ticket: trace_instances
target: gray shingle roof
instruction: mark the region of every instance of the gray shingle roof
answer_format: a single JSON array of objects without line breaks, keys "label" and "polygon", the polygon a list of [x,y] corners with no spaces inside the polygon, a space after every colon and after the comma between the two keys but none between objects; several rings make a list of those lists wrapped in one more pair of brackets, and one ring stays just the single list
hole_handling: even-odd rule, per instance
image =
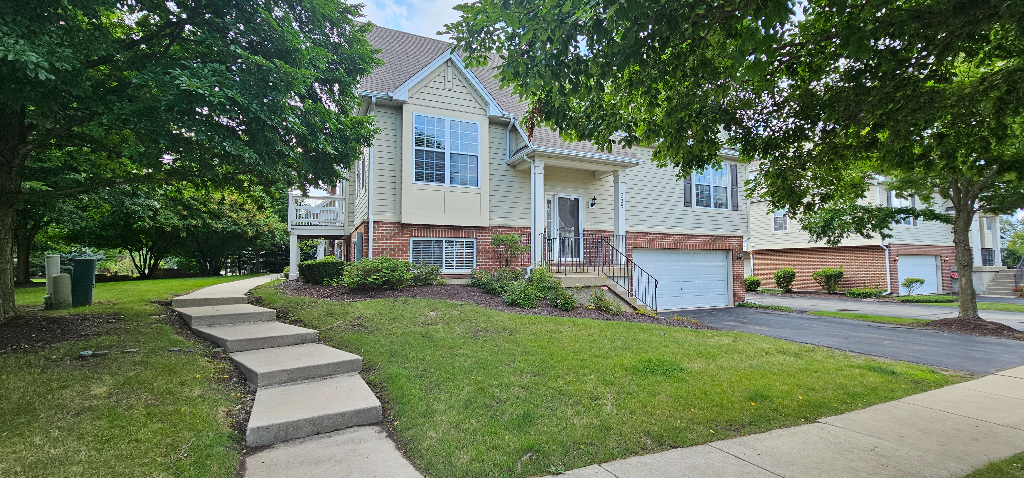
[{"label": "gray shingle roof", "polygon": [[[367,38],[374,47],[381,50],[379,57],[384,61],[384,65],[376,69],[369,75],[361,80],[359,90],[383,93],[392,92],[450,48],[452,44],[444,41],[377,26],[376,25]],[[499,82],[495,77],[495,67],[501,62],[496,56],[492,56],[489,66],[469,69],[502,109],[520,119],[528,112],[528,104],[513,96],[511,88],[500,89]],[[562,140],[557,132],[547,127],[536,127],[531,142],[534,146],[569,150],[583,153],[606,154],[632,159],[638,159],[631,151],[614,146],[611,153],[601,151],[591,142],[567,142]]]}]

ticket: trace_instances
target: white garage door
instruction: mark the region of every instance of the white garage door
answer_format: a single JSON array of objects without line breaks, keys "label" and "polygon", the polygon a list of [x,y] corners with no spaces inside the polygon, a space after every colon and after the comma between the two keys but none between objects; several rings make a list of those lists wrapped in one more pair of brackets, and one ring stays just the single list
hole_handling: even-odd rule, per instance
[{"label": "white garage door", "polygon": [[937,265],[938,256],[926,255],[900,255],[897,263],[898,273],[898,278],[900,285],[900,293],[906,293],[901,284],[904,279],[909,277],[924,279],[926,283],[920,288],[915,290],[915,294],[939,293],[939,287]]},{"label": "white garage door", "polygon": [[729,279],[731,272],[730,251],[701,251],[666,249],[633,249],[633,261],[658,280],[657,297],[659,310],[721,306],[729,306],[730,300]]}]

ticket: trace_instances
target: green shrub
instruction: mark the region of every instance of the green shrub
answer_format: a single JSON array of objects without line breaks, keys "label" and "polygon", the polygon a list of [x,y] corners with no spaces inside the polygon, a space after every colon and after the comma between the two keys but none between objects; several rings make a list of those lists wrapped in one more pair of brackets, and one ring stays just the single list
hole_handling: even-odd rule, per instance
[{"label": "green shrub", "polygon": [[597,288],[592,291],[590,295],[590,303],[589,307],[602,312],[610,314],[617,315],[622,313],[622,307],[619,302],[609,297],[605,289],[607,288]]},{"label": "green shrub", "polygon": [[778,311],[791,312],[795,309],[785,306],[772,305],[755,303],[751,302],[740,302],[735,304],[738,307],[773,310]]},{"label": "green shrub", "polygon": [[480,269],[474,270],[470,275],[470,280],[469,285],[483,289],[487,293],[494,295],[503,296],[506,288],[511,284],[524,278],[524,274],[522,270],[514,268],[502,268],[495,271],[491,271]]},{"label": "green shrub", "polygon": [[524,254],[529,251],[529,247],[523,244],[521,236],[517,234],[511,233],[509,234],[492,234],[490,243],[495,252],[498,263],[501,268],[510,268],[519,263],[519,258]]},{"label": "green shrub", "polygon": [[782,268],[774,273],[773,277],[777,288],[781,289],[784,292],[792,292],[792,285],[796,277],[796,271],[792,268]]},{"label": "green shrub", "polygon": [[918,295],[914,296],[905,296],[897,297],[896,300],[900,302],[911,303],[954,303],[958,302],[958,297],[955,295]]},{"label": "green shrub", "polygon": [[570,311],[578,307],[578,300],[570,291],[563,287],[553,290],[548,296],[551,306],[564,311]]},{"label": "green shrub", "polygon": [[761,283],[761,279],[757,277],[753,276],[748,276],[744,278],[745,290],[751,292],[757,291],[760,287]]},{"label": "green shrub", "polygon": [[505,286],[501,295],[507,305],[530,309],[531,308],[536,308],[539,295],[533,286],[526,280],[521,279],[510,283]]},{"label": "green shrub", "polygon": [[410,266],[411,280],[412,285],[431,285],[443,283],[440,267],[436,265],[420,264],[413,264]]},{"label": "green shrub", "polygon": [[812,273],[812,277],[821,288],[830,294],[835,293],[839,290],[840,283],[844,275],[844,272],[842,268],[826,268]]},{"label": "green shrub", "polygon": [[349,288],[359,290],[399,289],[412,285],[413,276],[411,270],[412,263],[388,257],[380,257],[371,259],[363,259],[350,265],[347,269],[344,276],[344,284]]},{"label": "green shrub", "polygon": [[872,288],[851,288],[846,291],[846,296],[853,298],[874,298],[879,297],[886,293],[886,291],[882,289]]},{"label": "green shrub", "polygon": [[531,270],[527,280],[536,291],[544,298],[550,298],[559,291],[564,290],[562,283],[556,279],[553,273],[545,266],[538,266]]},{"label": "green shrub", "polygon": [[343,277],[346,268],[349,263],[339,260],[332,256],[329,256],[324,259],[299,262],[298,269],[299,278],[303,281],[312,284],[329,284]]},{"label": "green shrub", "polygon": [[925,279],[909,277],[904,279],[901,283],[901,287],[906,291],[906,295],[913,295],[913,292],[925,284]]}]

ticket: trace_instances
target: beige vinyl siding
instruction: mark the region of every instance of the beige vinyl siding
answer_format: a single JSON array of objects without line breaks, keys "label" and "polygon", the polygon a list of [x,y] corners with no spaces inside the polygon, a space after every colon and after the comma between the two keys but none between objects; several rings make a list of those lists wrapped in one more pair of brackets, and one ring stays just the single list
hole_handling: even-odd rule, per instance
[{"label": "beige vinyl siding", "polygon": [[439,67],[416,85],[410,89],[409,104],[466,114],[481,115],[487,115],[487,102],[471,85],[468,79],[457,68],[452,66],[450,62]]},{"label": "beige vinyl siding", "polygon": [[[526,169],[518,171],[505,164],[506,154],[506,140],[507,124],[492,123],[488,129],[490,137],[489,143],[490,181],[489,221],[491,226],[505,226],[530,227],[530,169]],[[517,133],[513,130],[508,134],[514,137]]]},{"label": "beige vinyl siding", "polygon": [[[596,179],[593,171],[552,167],[545,167],[544,180],[547,200],[556,195],[577,196],[581,197],[583,225],[583,230],[613,230],[613,184],[611,176]],[[592,197],[597,197],[597,205],[593,208],[588,207]]]},{"label": "beige vinyl siding", "polygon": [[399,201],[401,184],[401,123],[402,113],[400,108],[378,105],[376,109],[376,127],[381,129],[374,142],[373,173],[373,209],[374,221],[396,221],[401,219],[401,206]]},{"label": "beige vinyl siding", "polygon": [[[748,209],[744,191],[744,183],[747,177],[747,164],[738,164],[739,195],[739,210],[733,211],[731,207],[727,210],[684,207],[684,181],[675,179],[676,170],[672,168],[659,168],[650,162],[652,150],[644,148],[636,148],[632,151],[646,162],[625,172],[626,208],[627,231],[685,234],[731,235],[745,235],[747,231],[747,219]],[[723,161],[725,165],[737,164],[735,161]]]},{"label": "beige vinyl siding", "polygon": [[[887,243],[901,244],[953,246],[953,236],[950,225],[932,221],[924,221],[918,220],[917,225],[894,225],[892,231],[893,238],[887,240]],[[933,208],[940,212],[944,212],[949,203],[936,194],[933,199],[934,203]],[[885,204],[886,193],[882,187],[882,195],[881,204]],[[919,199],[918,204],[919,209],[925,207]]]},{"label": "beige vinyl siding", "polygon": [[[526,140],[524,136],[520,131],[519,127],[517,126],[512,128],[510,132],[511,141],[512,145],[511,153],[514,154],[518,151],[527,146]],[[517,121],[521,121],[520,117]]]}]

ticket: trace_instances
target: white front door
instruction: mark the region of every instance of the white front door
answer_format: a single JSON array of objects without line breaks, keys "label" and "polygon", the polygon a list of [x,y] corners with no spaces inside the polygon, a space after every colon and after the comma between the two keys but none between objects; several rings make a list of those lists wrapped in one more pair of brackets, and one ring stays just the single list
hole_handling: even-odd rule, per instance
[{"label": "white front door", "polygon": [[657,304],[659,310],[725,306],[730,306],[731,251],[717,250],[638,249],[633,249],[633,262],[657,279]]},{"label": "white front door", "polygon": [[576,196],[555,195],[551,218],[550,230],[553,239],[551,252],[556,260],[580,260],[582,250],[582,197]]},{"label": "white front door", "polygon": [[900,255],[897,264],[900,293],[906,293],[902,286],[903,280],[907,278],[919,278],[925,280],[924,285],[915,291],[915,294],[933,294],[939,292],[938,267],[938,256],[930,255]]}]

